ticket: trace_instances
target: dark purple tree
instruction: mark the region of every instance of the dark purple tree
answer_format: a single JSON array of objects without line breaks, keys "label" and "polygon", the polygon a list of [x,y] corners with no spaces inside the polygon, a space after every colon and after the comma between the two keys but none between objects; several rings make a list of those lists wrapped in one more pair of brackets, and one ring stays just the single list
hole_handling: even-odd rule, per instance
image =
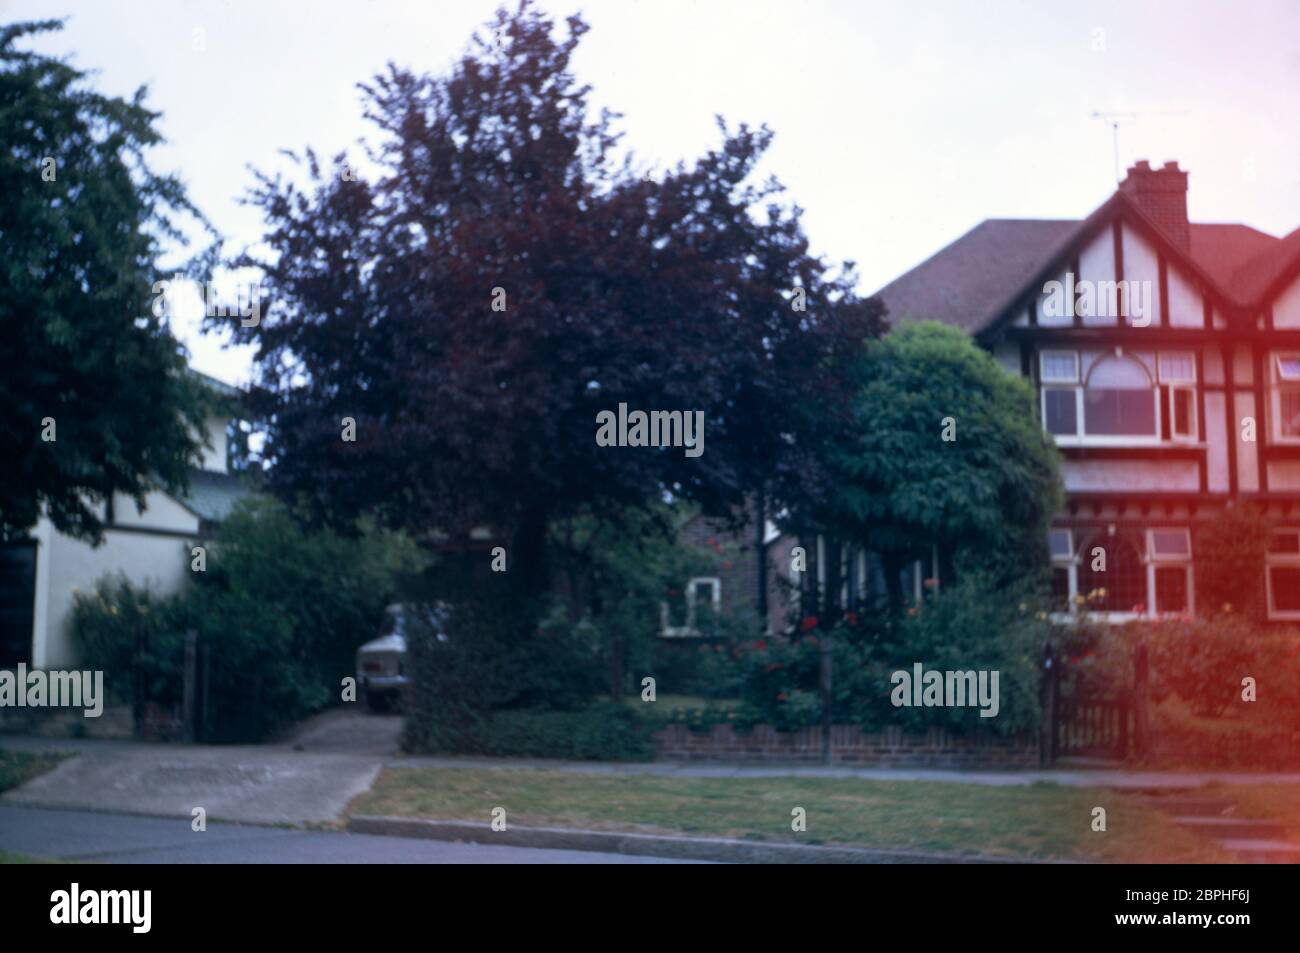
[{"label": "dark purple tree", "polygon": [[[589,90],[570,73],[570,60],[587,26],[573,16],[562,39],[546,16],[526,2],[488,26],[500,44],[479,38],[448,77],[429,77],[392,66],[362,88],[367,114],[382,133],[363,178],[342,154],[327,164],[305,152],[308,185],[261,175],[250,199],[265,211],[269,254],[244,259],[264,269],[271,305],[259,326],[235,330],[256,347],[261,380],[255,398],[267,426],[270,484],[332,518],[373,510],[395,526],[455,533],[485,523],[511,535],[510,567],[536,586],[544,581],[542,550],[548,521],[583,507],[605,513],[642,505],[667,491],[724,512],[760,490],[778,505],[815,491],[820,449],[848,418],[853,387],[844,369],[885,324],[880,304],[855,298],[851,263],[834,272],[809,252],[798,211],[778,204],[779,184],[751,182],[772,134],[765,128],[722,129],[721,148],[656,180],[639,175],[617,153],[616,114],[588,111]],[[704,453],[690,458],[680,449],[598,447],[596,415],[623,402],[631,409],[704,412]],[[345,416],[356,419],[355,442],[340,439]]]}]

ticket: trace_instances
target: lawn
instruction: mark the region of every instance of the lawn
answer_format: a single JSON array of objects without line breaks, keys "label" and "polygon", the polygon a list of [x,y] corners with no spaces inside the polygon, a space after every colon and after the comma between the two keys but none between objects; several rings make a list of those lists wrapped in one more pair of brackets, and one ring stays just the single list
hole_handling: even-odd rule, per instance
[{"label": "lawn", "polygon": [[13,788],[57,766],[68,755],[43,752],[14,751],[0,748],[0,792]]},{"label": "lawn", "polygon": [[[1219,862],[1226,860],[1215,847],[1173,825],[1168,818],[1131,798],[1109,790],[1038,784],[1011,787],[919,781],[893,782],[819,778],[703,778],[642,775],[607,776],[543,770],[397,768],[384,770],[373,789],[353,803],[351,813],[481,821],[487,827],[493,807],[504,806],[510,822],[520,826],[549,826],[858,846],[962,854],[1117,862]],[[1098,805],[1107,809],[1107,832],[1091,831],[1092,811]],[[792,808],[806,809],[807,832],[791,831]]]}]

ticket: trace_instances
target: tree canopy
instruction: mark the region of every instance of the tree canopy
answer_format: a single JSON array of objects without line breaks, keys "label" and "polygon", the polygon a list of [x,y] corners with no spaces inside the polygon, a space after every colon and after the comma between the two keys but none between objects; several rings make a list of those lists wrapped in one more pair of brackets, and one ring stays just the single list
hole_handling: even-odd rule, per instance
[{"label": "tree canopy", "polygon": [[839,537],[865,543],[885,554],[916,556],[937,546],[944,561],[959,570],[962,561],[987,569],[1001,565],[1013,576],[1046,562],[1046,527],[1060,500],[1059,464],[1054,445],[1037,420],[1031,384],[1004,369],[958,329],[935,323],[908,323],[870,345],[860,370],[861,382],[851,435],[833,455],[837,489],[832,506],[823,514],[825,526],[839,527]]},{"label": "tree canopy", "polygon": [[[847,417],[852,392],[843,369],[884,323],[880,304],[855,298],[851,265],[833,270],[809,251],[798,209],[782,206],[776,181],[753,182],[772,134],[765,128],[725,127],[719,147],[658,177],[642,175],[619,152],[614,113],[589,109],[589,91],[571,72],[571,58],[587,26],[570,16],[566,32],[526,2],[488,26],[501,43],[479,38],[447,76],[428,76],[394,66],[361,87],[367,116],[380,133],[365,177],[344,154],[325,164],[310,150],[298,157],[308,182],[261,174],[250,199],[265,212],[267,253],[243,261],[263,268],[271,304],[260,325],[235,331],[255,347],[261,383],[254,398],[269,431],[266,454],[272,487],[313,504],[321,515],[373,510],[398,526],[455,533],[485,522],[515,535],[515,565],[529,573],[549,520],[576,512],[616,512],[673,493],[719,513],[759,486],[777,499],[815,483],[821,432]],[[595,440],[597,415],[622,403],[634,411],[703,411],[707,436],[703,456],[689,458],[679,449],[600,447]],[[355,441],[339,439],[345,416],[356,422]]]},{"label": "tree canopy", "polygon": [[188,214],[200,219],[177,179],[152,173],[145,161],[146,150],[161,140],[141,89],[130,101],[101,95],[88,86],[85,75],[63,61],[20,49],[22,39],[62,27],[58,20],[0,26],[0,240],[0,403],[0,439],[8,461],[0,473],[0,536],[19,535],[33,527],[44,508],[58,530],[94,540],[102,533],[101,504],[116,490],[141,501],[152,488],[180,488],[197,449],[203,399],[201,387],[185,373],[185,358],[165,319],[154,314],[150,302],[163,243],[181,239],[175,217]]}]

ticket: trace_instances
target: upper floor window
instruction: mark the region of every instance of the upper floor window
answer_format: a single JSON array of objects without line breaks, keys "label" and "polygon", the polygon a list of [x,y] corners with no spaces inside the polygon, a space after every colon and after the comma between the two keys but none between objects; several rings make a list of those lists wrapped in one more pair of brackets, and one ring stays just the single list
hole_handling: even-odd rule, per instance
[{"label": "upper floor window", "polygon": [[1300,442],[1300,352],[1281,352],[1273,354],[1271,365],[1271,390],[1273,433],[1275,439],[1285,441]]},{"label": "upper floor window", "polygon": [[1135,440],[1160,440],[1163,421],[1167,416],[1167,436],[1174,440],[1197,440],[1196,360],[1192,352],[1160,352],[1156,357],[1154,371],[1147,363],[1118,351],[1095,356],[1086,370],[1080,353],[1072,351],[1045,351],[1040,354],[1041,408],[1045,428],[1063,443],[1124,443]]}]

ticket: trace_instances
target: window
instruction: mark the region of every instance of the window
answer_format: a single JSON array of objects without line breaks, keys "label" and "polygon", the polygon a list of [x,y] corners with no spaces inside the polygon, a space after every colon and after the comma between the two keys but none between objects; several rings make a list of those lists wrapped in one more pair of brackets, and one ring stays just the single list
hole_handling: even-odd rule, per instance
[{"label": "window", "polygon": [[1154,610],[1157,614],[1168,613],[1185,613],[1191,611],[1191,545],[1190,532],[1184,528],[1154,528],[1149,531],[1149,553],[1153,565],[1152,576],[1154,591]]},{"label": "window", "polygon": [[1073,560],[1074,552],[1072,531],[1068,529],[1051,529],[1049,533],[1049,550],[1052,562],[1051,591],[1051,607],[1054,612],[1073,612]]},{"label": "window", "polygon": [[706,605],[716,612],[720,604],[720,580],[715,577],[701,577],[691,579],[687,589],[688,609],[693,623],[696,608],[701,605]]},{"label": "window", "polygon": [[1156,393],[1146,368],[1134,359],[1109,355],[1093,365],[1084,392],[1084,432],[1091,436],[1139,436],[1154,437],[1158,434]]},{"label": "window", "polygon": [[1138,541],[1126,533],[1097,535],[1082,545],[1080,555],[1078,592],[1087,600],[1087,607],[1093,611],[1144,614],[1147,610],[1147,573]]},{"label": "window", "polygon": [[1272,385],[1271,389],[1272,405],[1273,435],[1275,439],[1292,442],[1300,442],[1300,353],[1274,353],[1272,365]]},{"label": "window", "polygon": [[1158,358],[1159,380],[1169,393],[1170,435],[1175,440],[1198,440],[1196,388],[1197,380],[1195,355],[1191,352],[1161,352]]},{"label": "window", "polygon": [[1267,559],[1266,574],[1266,583],[1269,617],[1279,619],[1300,619],[1300,529],[1282,529],[1274,532]]},{"label": "window", "polygon": [[[1163,439],[1190,443],[1200,440],[1197,357],[1195,351],[1164,351],[1134,358],[1118,348],[1108,353],[1061,351],[1041,351],[1039,358],[1042,421],[1045,429],[1065,445],[1130,445]],[[1295,401],[1296,435],[1300,441],[1300,377],[1297,377]],[[1300,375],[1300,354],[1296,355],[1296,372]]]}]

